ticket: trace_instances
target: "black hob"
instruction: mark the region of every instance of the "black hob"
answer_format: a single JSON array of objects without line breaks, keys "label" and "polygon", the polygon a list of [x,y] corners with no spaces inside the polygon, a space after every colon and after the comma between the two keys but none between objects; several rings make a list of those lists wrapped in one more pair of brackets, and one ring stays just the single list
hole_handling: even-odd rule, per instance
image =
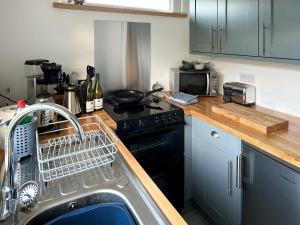
[{"label": "black hob", "polygon": [[104,100],[104,108],[107,113],[114,119],[117,124],[117,131],[116,131],[118,135],[140,132],[148,132],[152,129],[160,128],[180,123],[184,123],[184,114],[182,109],[176,106],[162,100],[154,96],[150,96],[137,103],[133,104],[119,104],[109,98]]}]

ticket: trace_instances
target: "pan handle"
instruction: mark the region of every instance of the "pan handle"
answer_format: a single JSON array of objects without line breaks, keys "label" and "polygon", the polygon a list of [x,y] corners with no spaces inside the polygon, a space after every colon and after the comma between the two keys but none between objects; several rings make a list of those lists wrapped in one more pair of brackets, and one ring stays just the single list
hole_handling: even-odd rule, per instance
[{"label": "pan handle", "polygon": [[163,88],[157,88],[159,89],[155,89],[151,91],[145,93],[144,95],[145,97],[157,92],[159,92],[163,90]]}]

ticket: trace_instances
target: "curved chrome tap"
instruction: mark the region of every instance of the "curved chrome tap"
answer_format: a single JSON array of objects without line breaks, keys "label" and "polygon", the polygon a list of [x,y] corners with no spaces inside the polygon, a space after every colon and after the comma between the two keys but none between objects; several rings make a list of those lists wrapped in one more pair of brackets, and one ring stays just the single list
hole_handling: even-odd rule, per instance
[{"label": "curved chrome tap", "polygon": [[50,103],[42,103],[40,104],[36,104],[26,107],[11,120],[7,128],[5,135],[5,159],[1,169],[1,178],[0,182],[1,186],[0,209],[0,220],[4,220],[10,216],[10,215],[15,213],[17,203],[17,193],[18,191],[14,179],[14,169],[13,152],[11,140],[14,130],[22,118],[29,113],[46,110],[53,111],[69,120],[72,125],[78,134],[80,139],[83,140],[84,138],[84,133],[78,119],[69,110],[62,106],[56,104]]}]

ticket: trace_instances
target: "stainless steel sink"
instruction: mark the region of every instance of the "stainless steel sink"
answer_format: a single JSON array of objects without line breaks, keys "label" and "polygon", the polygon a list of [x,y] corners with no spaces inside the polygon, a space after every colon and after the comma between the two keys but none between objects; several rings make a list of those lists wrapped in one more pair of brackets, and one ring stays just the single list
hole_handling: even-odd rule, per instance
[{"label": "stainless steel sink", "polygon": [[[94,193],[87,196],[83,196],[76,198],[72,200],[52,207],[40,213],[29,220],[26,224],[27,225],[45,224],[47,222],[55,218],[72,210],[76,210],[77,208],[81,208],[87,206],[96,204],[109,203],[121,203],[126,205],[133,219],[136,224],[142,224],[141,219],[137,213],[132,205],[125,196],[121,194],[121,193],[111,189],[101,190],[97,193]],[[105,216],[107,215],[102,215]]]},{"label": "stainless steel sink", "polygon": [[75,175],[63,178],[59,180],[45,183],[39,178],[39,192],[36,204],[29,210],[20,210],[13,221],[12,217],[0,224],[31,225],[41,225],[51,220],[72,210],[95,204],[108,203],[122,203],[126,206],[134,221],[138,225],[149,224],[153,225],[164,224],[169,224],[159,209],[147,193],[129,168],[125,164],[118,155],[113,164],[107,166],[94,169]]}]

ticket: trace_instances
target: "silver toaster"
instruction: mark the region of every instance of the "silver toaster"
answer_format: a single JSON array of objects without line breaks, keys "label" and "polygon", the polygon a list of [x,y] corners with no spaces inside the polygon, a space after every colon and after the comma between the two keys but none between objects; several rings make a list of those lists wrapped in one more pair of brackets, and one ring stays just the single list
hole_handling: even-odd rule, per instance
[{"label": "silver toaster", "polygon": [[246,106],[248,106],[255,105],[256,99],[256,90],[255,86],[243,83],[235,82],[228,82],[223,85],[223,90],[224,94],[223,98],[225,103],[229,103],[231,102]]}]

